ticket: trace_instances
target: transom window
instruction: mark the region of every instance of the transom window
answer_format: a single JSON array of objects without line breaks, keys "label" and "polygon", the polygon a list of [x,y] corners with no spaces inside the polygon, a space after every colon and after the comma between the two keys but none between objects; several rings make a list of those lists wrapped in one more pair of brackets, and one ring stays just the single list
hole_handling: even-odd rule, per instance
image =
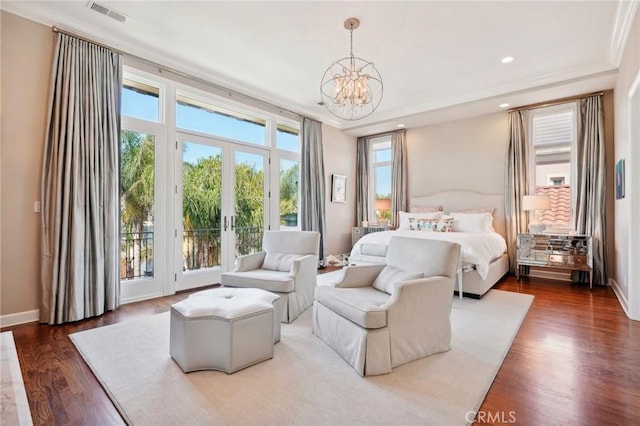
[{"label": "transom window", "polygon": [[241,112],[219,106],[182,94],[178,94],[176,109],[176,127],[213,135],[225,138],[263,146],[266,146],[266,119],[257,117]]},{"label": "transom window", "polygon": [[160,91],[159,87],[129,78],[123,79],[121,107],[121,115],[128,116],[154,122],[159,122],[160,112],[160,104],[159,100],[160,96]]}]

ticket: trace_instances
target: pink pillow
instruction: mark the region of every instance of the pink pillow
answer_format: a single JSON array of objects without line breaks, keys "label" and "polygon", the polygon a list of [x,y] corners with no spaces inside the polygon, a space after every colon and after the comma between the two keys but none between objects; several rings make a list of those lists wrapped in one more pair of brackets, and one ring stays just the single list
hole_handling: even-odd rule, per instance
[{"label": "pink pillow", "polygon": [[438,212],[443,210],[443,209],[442,205],[427,206],[413,205],[411,206],[410,207],[410,212],[413,213],[423,213]]}]

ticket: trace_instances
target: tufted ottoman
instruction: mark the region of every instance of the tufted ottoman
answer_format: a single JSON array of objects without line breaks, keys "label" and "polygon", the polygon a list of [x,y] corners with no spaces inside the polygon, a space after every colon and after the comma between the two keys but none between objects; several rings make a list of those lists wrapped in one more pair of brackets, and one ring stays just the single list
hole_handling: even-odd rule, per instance
[{"label": "tufted ottoman", "polygon": [[171,307],[170,334],[170,355],[184,372],[209,369],[223,371],[229,374],[273,357],[273,347],[280,337],[279,296],[263,290],[248,288],[217,288],[196,293]]}]

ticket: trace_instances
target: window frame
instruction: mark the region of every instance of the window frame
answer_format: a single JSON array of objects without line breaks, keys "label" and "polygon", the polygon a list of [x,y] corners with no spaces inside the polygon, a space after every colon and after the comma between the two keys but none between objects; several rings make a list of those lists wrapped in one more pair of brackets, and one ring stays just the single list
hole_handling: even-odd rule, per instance
[{"label": "window frame", "polygon": [[[386,135],[375,138],[372,138],[370,142],[370,158],[369,171],[370,179],[368,199],[369,199],[369,207],[368,216],[369,220],[377,221],[375,205],[377,184],[376,173],[377,168],[384,167],[393,167],[393,156],[391,135]],[[390,160],[377,162],[375,159],[375,155],[376,151],[386,150],[387,149],[391,150]]]},{"label": "window frame", "polygon": [[[530,136],[527,141],[529,153],[528,164],[528,194],[536,194],[537,183],[536,182],[536,169],[537,163],[536,159],[534,135],[534,118],[571,112],[573,124],[572,129],[572,136],[570,146],[569,165],[569,185],[571,189],[571,206],[570,221],[567,225],[555,224],[547,224],[547,231],[557,231],[563,233],[575,231],[576,227],[575,209],[577,197],[576,191],[577,179],[577,131],[578,127],[577,118],[577,102],[568,102],[539,108],[531,110],[528,118],[527,131]],[[562,176],[566,179],[566,175],[556,173],[555,175]]]}]

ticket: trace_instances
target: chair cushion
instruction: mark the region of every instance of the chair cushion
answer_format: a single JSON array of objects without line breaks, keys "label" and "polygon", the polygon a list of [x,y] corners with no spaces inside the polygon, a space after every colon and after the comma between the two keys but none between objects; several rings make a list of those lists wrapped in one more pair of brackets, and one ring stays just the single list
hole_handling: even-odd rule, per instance
[{"label": "chair cushion", "polygon": [[422,272],[411,272],[389,265],[387,265],[380,273],[372,285],[376,289],[389,294],[394,287],[395,283],[405,281],[422,278],[425,276]]},{"label": "chair cushion", "polygon": [[284,293],[293,292],[295,288],[294,278],[290,276],[288,270],[287,272],[260,269],[256,270],[243,272],[228,272],[221,274],[221,285],[233,287],[252,288],[258,288],[269,291]]},{"label": "chair cushion", "polygon": [[317,301],[338,314],[363,327],[369,329],[381,328],[387,325],[386,309],[380,307],[388,301],[390,296],[371,287],[347,288],[338,288],[330,286],[317,286],[315,293],[315,297]]},{"label": "chair cushion", "polygon": [[290,272],[294,260],[301,257],[300,255],[296,254],[291,254],[272,252],[267,252],[265,256],[262,267],[262,269],[269,270],[286,272]]}]

